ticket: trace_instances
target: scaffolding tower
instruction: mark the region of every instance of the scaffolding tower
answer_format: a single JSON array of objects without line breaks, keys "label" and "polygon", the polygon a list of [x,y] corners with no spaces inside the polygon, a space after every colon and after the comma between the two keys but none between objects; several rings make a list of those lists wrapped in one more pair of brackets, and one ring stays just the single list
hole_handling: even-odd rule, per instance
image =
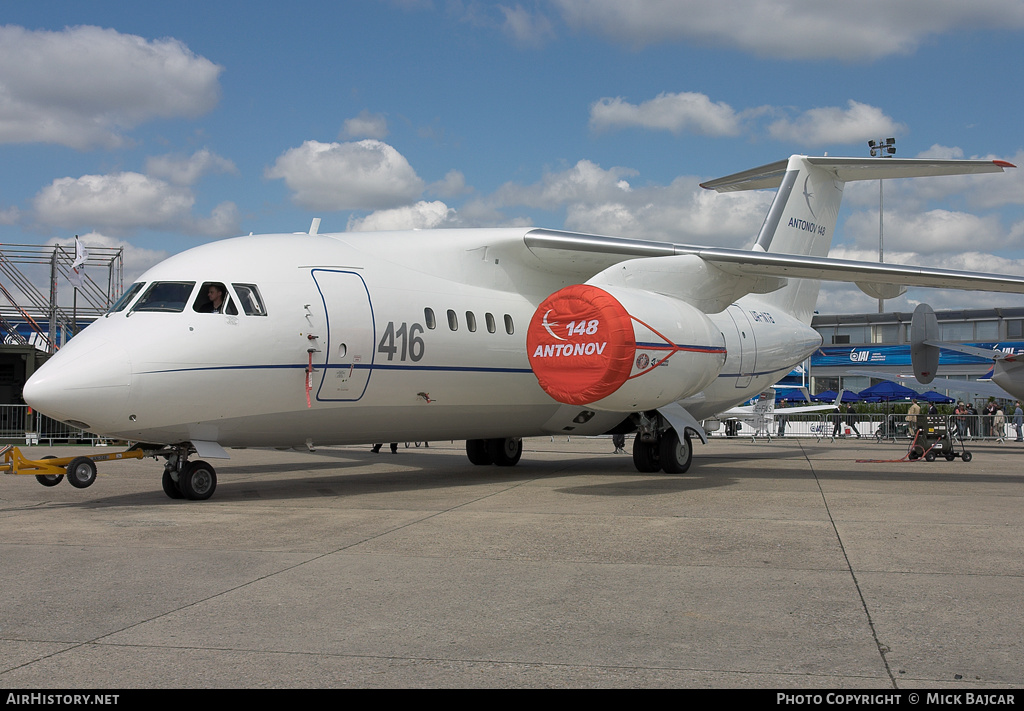
[{"label": "scaffolding tower", "polygon": [[[0,244],[0,336],[4,345],[31,345],[52,354],[73,335],[109,310],[123,292],[123,248],[89,247],[81,288],[70,282],[75,253],[75,246],[45,245]],[[48,287],[40,288],[36,285],[48,282]]]}]

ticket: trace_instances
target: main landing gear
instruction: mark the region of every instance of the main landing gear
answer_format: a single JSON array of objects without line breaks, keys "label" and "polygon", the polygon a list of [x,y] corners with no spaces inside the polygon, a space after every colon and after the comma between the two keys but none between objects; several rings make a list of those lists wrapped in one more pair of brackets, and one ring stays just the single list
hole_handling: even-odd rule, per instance
[{"label": "main landing gear", "polygon": [[663,471],[670,474],[681,474],[688,470],[692,461],[692,448],[691,439],[687,431],[681,438],[673,427],[661,426],[660,417],[650,417],[640,412],[638,422],[638,430],[633,442],[633,458],[636,469],[644,473]]},{"label": "main landing gear", "polygon": [[496,438],[494,439],[474,439],[466,441],[466,447],[467,455],[471,463],[475,465],[481,465],[514,466],[520,460],[522,453],[522,438]]}]

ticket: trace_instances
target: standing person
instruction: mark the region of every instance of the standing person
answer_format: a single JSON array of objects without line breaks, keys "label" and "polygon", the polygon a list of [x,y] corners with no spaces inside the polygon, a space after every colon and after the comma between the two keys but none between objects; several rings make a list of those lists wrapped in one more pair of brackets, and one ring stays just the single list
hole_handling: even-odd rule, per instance
[{"label": "standing person", "polygon": [[612,437],[612,442],[615,448],[613,453],[617,454],[620,453],[625,453],[625,434],[613,434]]},{"label": "standing person", "polygon": [[856,413],[852,403],[848,403],[847,405],[845,421],[857,438],[861,436],[856,426]]},{"label": "standing person", "polygon": [[1024,442],[1024,436],[1022,436],[1022,426],[1024,426],[1024,410],[1021,406],[1021,402],[1019,400],[1015,402],[1015,409],[1013,417],[1013,423],[1016,429],[1016,442]]},{"label": "standing person", "polygon": [[994,436],[994,418],[998,408],[994,398],[990,397],[983,411],[985,415],[983,429],[985,436]]},{"label": "standing person", "polygon": [[908,413],[905,420],[910,424],[910,428],[912,435],[920,428],[918,417],[922,411],[916,399],[912,399],[912,405],[908,409]]},{"label": "standing person", "polygon": [[836,408],[835,413],[831,416],[833,420],[834,426],[832,434],[833,439],[840,434],[841,430],[841,426],[843,418],[838,408]]},{"label": "standing person", "polygon": [[993,419],[993,435],[1000,442],[1005,441],[1005,415],[1003,410],[1001,407],[997,407],[996,413]]},{"label": "standing person", "polygon": [[972,438],[976,435],[981,436],[978,428],[978,411],[973,403],[969,403],[967,407],[967,425],[968,437]]}]

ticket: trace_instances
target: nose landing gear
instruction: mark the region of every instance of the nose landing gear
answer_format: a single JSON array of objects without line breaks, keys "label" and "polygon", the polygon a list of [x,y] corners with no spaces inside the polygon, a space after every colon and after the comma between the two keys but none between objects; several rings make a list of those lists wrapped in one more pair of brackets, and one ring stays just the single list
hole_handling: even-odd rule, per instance
[{"label": "nose landing gear", "polygon": [[217,483],[216,469],[203,460],[188,461],[187,457],[191,452],[190,446],[178,446],[167,457],[162,478],[162,488],[168,497],[174,499],[205,500],[210,498],[216,489]]}]

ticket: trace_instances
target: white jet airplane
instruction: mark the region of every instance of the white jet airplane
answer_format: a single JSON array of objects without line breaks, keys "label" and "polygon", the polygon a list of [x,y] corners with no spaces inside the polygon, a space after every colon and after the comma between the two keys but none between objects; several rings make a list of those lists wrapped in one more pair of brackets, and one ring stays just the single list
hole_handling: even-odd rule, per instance
[{"label": "white jet airplane", "polygon": [[[711,419],[701,421],[706,432],[717,431],[722,420],[746,424],[753,431],[750,435],[754,441],[761,434],[770,442],[777,418],[803,414],[827,412],[838,412],[841,404],[841,392],[835,403],[823,405],[812,405],[785,407],[779,410],[775,409],[776,390],[772,386],[761,393],[751,405],[733,407]],[[800,388],[809,401],[810,399],[806,388]]]},{"label": "white jet airplane", "polygon": [[[105,316],[76,336],[34,374],[24,388],[24,398],[34,409],[92,432],[142,443],[138,446],[165,459],[163,489],[171,498],[207,499],[216,487],[215,469],[199,458],[229,457],[224,448],[464,439],[472,464],[514,465],[520,459],[524,435],[634,433],[633,458],[639,471],[685,472],[691,464],[691,436],[707,441],[699,421],[741,403],[777,381],[822,344],[819,334],[809,327],[821,279],[856,282],[873,297],[898,295],[907,285],[1023,293],[1024,278],[827,258],[845,181],[994,172],[1013,166],[1007,162],[816,157],[798,156],[703,184],[716,191],[779,188],[752,250],[711,248],[528,228],[317,234],[317,220],[307,234],[247,236],[199,246],[167,259],[142,275]],[[86,487],[96,476],[89,459],[67,465],[71,483]]]}]

